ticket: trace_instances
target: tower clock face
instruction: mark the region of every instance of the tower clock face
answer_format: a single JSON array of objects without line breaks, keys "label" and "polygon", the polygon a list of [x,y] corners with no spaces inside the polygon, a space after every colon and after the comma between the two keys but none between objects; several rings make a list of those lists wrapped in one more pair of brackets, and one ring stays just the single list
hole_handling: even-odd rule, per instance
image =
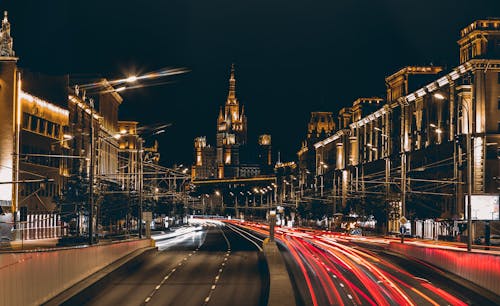
[{"label": "tower clock face", "polygon": [[262,145],[269,145],[271,142],[271,136],[269,135],[261,135],[259,139],[259,144]]}]

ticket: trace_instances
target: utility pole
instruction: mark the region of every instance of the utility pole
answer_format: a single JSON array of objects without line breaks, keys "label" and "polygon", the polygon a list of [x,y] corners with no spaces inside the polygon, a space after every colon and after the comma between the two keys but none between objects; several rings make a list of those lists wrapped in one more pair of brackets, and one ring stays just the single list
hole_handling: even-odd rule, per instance
[{"label": "utility pole", "polygon": [[471,132],[472,132],[471,128],[470,115],[469,115],[468,126],[468,130],[466,136],[467,171],[467,189],[468,187],[467,196],[467,226],[468,232],[467,245],[467,249],[470,253],[472,246],[472,221],[471,210],[472,180],[472,176],[471,143]]},{"label": "utility pole", "polygon": [[91,97],[89,100],[90,108],[90,135],[91,139],[90,144],[90,163],[89,172],[90,170],[89,177],[89,212],[89,239],[88,244],[91,245],[93,244],[93,237],[94,233],[93,229],[94,223],[94,192],[93,188],[94,180],[94,173],[95,155],[94,132],[94,101]]},{"label": "utility pole", "polygon": [[138,139],[137,153],[138,153],[139,180],[138,185],[139,183],[139,218],[138,216],[139,223],[138,227],[139,231],[139,239],[143,238],[142,237],[142,221],[143,205],[142,201],[143,195],[143,163],[142,144],[142,140],[139,136]]}]

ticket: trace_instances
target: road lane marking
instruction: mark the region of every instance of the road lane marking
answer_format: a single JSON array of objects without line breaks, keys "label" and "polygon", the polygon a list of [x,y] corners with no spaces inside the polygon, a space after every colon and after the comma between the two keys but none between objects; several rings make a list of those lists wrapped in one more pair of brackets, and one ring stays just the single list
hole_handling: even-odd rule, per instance
[{"label": "road lane marking", "polygon": [[235,226],[228,224],[225,225],[234,232],[238,234],[255,245],[259,250],[259,251],[263,251],[262,247],[257,243],[249,238],[243,234],[241,233],[243,232],[247,235],[256,239],[262,241],[261,239],[247,232],[240,229]]},{"label": "road lane marking", "polygon": [[[165,282],[177,269],[178,268],[172,268],[170,272],[166,275],[165,275],[161,281],[152,291],[149,295],[144,301],[144,304],[148,303],[152,298],[154,294],[158,291]],[[184,257],[177,265],[177,267],[181,266],[185,263],[183,262],[187,262],[188,257]],[[188,254],[191,255],[193,254]]]}]

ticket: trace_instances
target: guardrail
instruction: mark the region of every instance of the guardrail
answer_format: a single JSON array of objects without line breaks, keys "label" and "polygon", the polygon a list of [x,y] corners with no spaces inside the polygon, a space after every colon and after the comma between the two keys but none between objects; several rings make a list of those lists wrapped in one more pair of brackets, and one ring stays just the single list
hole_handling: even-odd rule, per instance
[{"label": "guardrail", "polygon": [[397,242],[390,242],[389,249],[395,252],[416,258],[431,264],[451,273],[455,274],[496,294],[500,293],[500,255],[484,253],[468,252],[464,250],[450,249],[445,247],[431,246],[423,246],[413,245],[409,243],[402,244]]},{"label": "guardrail", "polygon": [[94,273],[115,261],[138,249],[150,246],[150,239],[142,239],[90,246],[50,249],[34,251],[25,251],[5,253],[0,253],[0,300],[0,305],[39,305]]}]

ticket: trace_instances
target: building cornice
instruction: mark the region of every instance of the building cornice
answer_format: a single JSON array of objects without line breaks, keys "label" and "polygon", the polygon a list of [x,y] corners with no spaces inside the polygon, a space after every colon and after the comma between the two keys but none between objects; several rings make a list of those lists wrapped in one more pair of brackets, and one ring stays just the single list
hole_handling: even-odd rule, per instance
[{"label": "building cornice", "polygon": [[315,149],[317,149],[320,147],[326,146],[328,144],[339,139],[340,139],[341,136],[350,134],[349,133],[349,129],[343,129],[336,132],[336,133],[329,137],[325,139],[314,144]]}]

